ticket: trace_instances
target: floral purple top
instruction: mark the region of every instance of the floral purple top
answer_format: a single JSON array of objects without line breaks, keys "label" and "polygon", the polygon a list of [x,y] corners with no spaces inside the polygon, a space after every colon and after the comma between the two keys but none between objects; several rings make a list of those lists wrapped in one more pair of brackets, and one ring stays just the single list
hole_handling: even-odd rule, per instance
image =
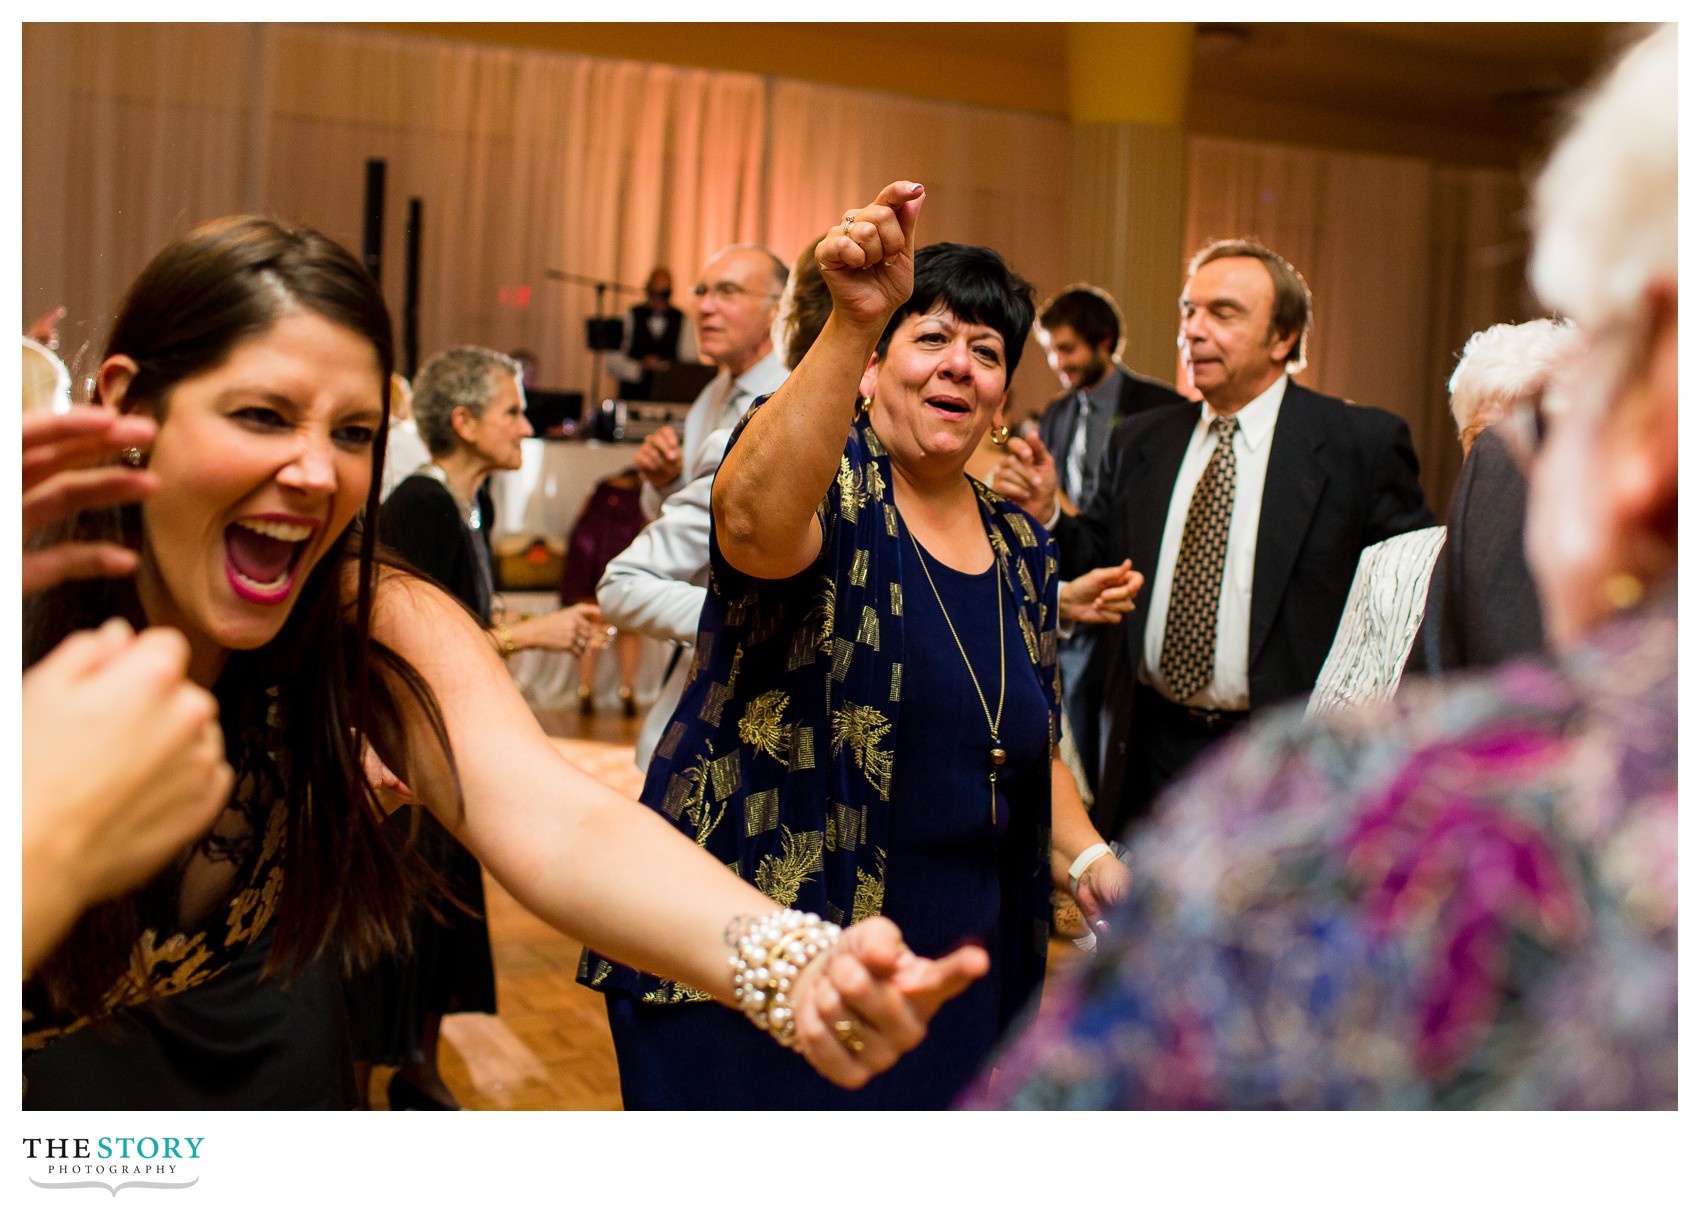
[{"label": "floral purple top", "polygon": [[1096,955],[1049,992],[1044,1012],[997,1055],[989,1105],[1016,1108],[1459,1108],[1675,1108],[1677,1087],[1677,639],[1675,588],[1601,628],[1583,649],[1561,662],[1518,661],[1477,677],[1406,686],[1392,702],[1322,721],[1284,710],[1226,745],[1169,794],[1132,851],[1133,888]]}]

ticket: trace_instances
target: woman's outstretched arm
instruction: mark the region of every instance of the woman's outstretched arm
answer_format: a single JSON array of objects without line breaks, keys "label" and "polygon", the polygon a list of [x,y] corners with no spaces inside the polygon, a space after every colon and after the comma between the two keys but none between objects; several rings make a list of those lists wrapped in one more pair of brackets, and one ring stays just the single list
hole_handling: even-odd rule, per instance
[{"label": "woman's outstretched arm", "polygon": [[834,481],[854,415],[858,389],[889,317],[909,296],[913,282],[913,233],[923,196],[921,185],[897,181],[883,189],[873,203],[853,211],[854,223],[834,227],[815,249],[833,300],[833,309],[818,339],[772,398],[751,417],[739,441],[727,453],[714,482],[712,510],[719,549],[733,567],[756,578],[779,580],[806,570],[818,554],[823,537],[815,511]]},{"label": "woman's outstretched arm", "polygon": [[[382,578],[373,613],[373,635],[409,661],[429,684],[440,706],[461,784],[465,816],[456,814],[453,774],[434,744],[423,714],[403,692],[405,752],[381,755],[409,786],[479,858],[503,886],[538,916],[616,960],[692,985],[726,1004],[734,1002],[729,937],[776,906],[648,809],[615,792],[561,758],[539,726],[473,618],[439,590],[399,573]],[[890,923],[878,922],[853,927],[829,961],[811,965],[798,984],[797,1023],[802,1051],[828,1078],[857,1087],[919,1042],[932,1011],[986,970],[984,952],[965,948],[935,962],[908,954]],[[841,1005],[850,1007],[864,1026],[865,1049],[855,1056],[836,1041],[826,1024]]]}]

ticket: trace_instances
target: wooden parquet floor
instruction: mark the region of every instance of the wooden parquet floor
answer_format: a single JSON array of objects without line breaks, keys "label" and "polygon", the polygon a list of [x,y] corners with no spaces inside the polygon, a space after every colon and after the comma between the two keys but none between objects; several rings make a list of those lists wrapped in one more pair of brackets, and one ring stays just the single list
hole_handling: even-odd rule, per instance
[{"label": "wooden parquet floor", "polygon": [[[534,917],[493,881],[486,878],[486,899],[496,971],[498,1014],[457,1014],[444,1019],[438,1064],[446,1082],[467,1110],[620,1110],[618,1077],[602,997],[575,983],[581,945]],[[643,781],[632,760],[638,722],[604,714],[582,719],[575,710],[537,713],[544,727],[571,760],[601,780],[636,798]],[[373,1075],[371,1095],[374,1109],[387,1109],[388,1069],[380,1068]],[[1069,944],[1052,941],[1051,972],[1079,956]]]}]

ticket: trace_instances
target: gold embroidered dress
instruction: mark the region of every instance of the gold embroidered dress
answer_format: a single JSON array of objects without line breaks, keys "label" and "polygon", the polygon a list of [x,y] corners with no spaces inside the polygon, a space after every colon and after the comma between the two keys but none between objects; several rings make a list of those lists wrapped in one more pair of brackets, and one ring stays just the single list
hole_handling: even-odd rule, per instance
[{"label": "gold embroidered dress", "polygon": [[[824,543],[815,565],[785,582],[758,582],[730,567],[711,538],[711,579],[688,686],[650,766],[641,800],[775,900],[844,925],[881,913],[885,898],[894,738],[904,687],[902,566],[907,542],[892,498],[890,460],[864,416],[852,427],[836,481],[819,507]],[[1037,774],[1005,790],[1038,810],[1023,814],[999,847],[1004,1002],[1013,1016],[1042,978],[1049,917],[1049,761]],[[1048,706],[1048,740],[1054,745],[1057,727],[1056,640],[1057,562],[1054,542],[1024,512],[976,483],[980,508],[1024,643],[1009,659],[1031,661]],[[704,1000],[702,992],[633,970],[587,950],[580,965],[580,982],[654,1005]]]}]

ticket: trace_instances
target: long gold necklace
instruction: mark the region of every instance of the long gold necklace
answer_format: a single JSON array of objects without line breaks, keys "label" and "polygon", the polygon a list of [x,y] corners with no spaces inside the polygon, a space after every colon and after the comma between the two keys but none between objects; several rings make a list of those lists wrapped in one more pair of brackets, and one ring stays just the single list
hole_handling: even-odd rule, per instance
[{"label": "long gold necklace", "polygon": [[1007,684],[1007,672],[1003,618],[1003,594],[995,548],[992,580],[997,603],[997,627],[999,642],[999,690],[996,714],[990,707],[963,645],[928,569],[927,560],[912,531],[906,526],[921,567],[964,662],[982,707],[991,737],[989,782],[991,787],[991,822],[996,825],[996,788],[999,770],[1007,760],[1007,753],[1002,747],[999,734]]}]

